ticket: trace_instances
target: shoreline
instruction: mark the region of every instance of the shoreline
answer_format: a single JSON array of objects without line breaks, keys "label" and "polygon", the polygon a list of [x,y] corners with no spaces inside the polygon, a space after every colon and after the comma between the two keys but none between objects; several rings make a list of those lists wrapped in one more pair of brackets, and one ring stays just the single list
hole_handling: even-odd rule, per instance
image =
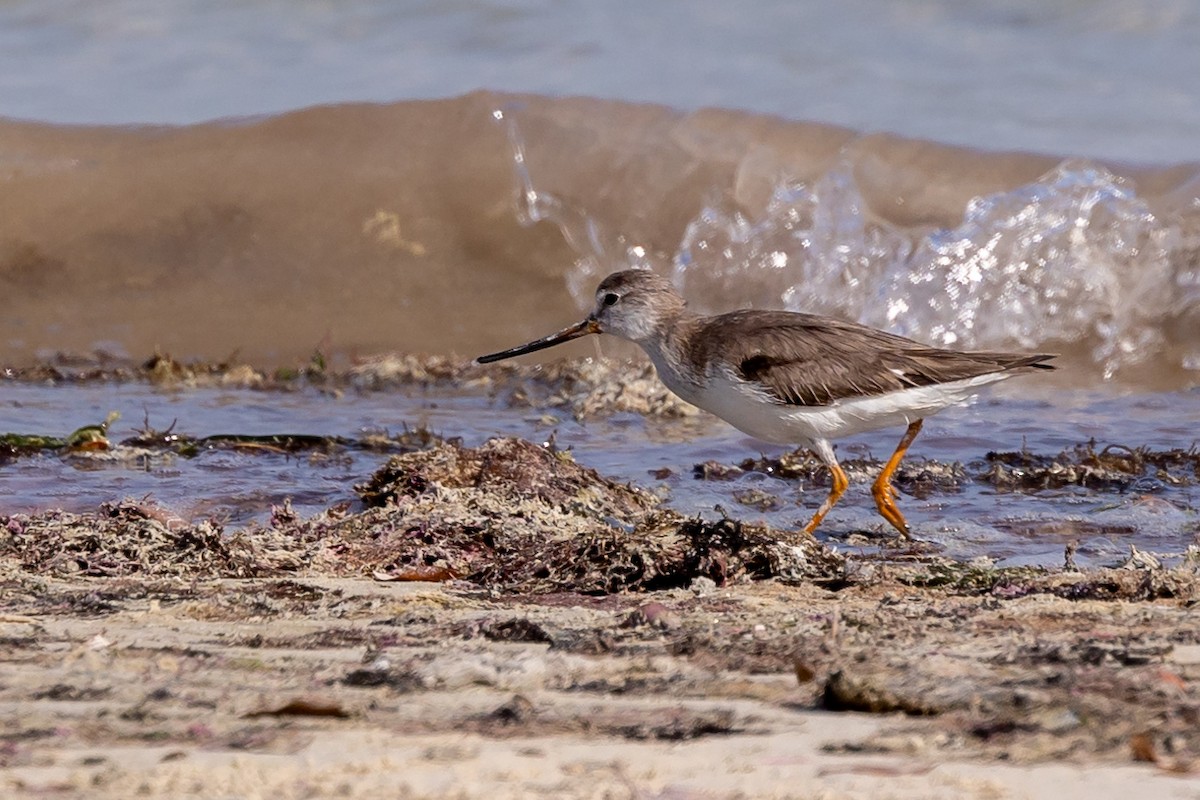
[{"label": "shoreline", "polygon": [[[1194,691],[1200,675],[1200,644],[1170,644],[1198,634],[1181,599],[1071,599],[1050,595],[965,594],[882,579],[838,592],[767,582],[607,596],[491,596],[451,586],[352,579],[286,578],[216,581],[44,580],[0,619],[9,671],[0,698],[7,719],[0,782],[13,795],[115,797],[376,795],[381,789],[405,797],[519,797],[538,790],[562,797],[869,797],[885,790],[897,797],[1115,797],[1153,785],[1157,797],[1188,797],[1195,789]],[[837,680],[879,705],[872,711],[831,713],[827,696]],[[3,580],[10,599],[16,590],[10,565]],[[903,708],[916,697],[930,706]]]},{"label": "shoreline", "polygon": [[729,518],[710,524],[665,510],[644,490],[610,481],[546,448],[511,438],[472,448],[443,443],[393,457],[362,485],[363,511],[333,509],[307,520],[279,507],[269,523],[227,535],[211,523],[187,524],[130,500],[91,513],[0,516],[0,653],[9,666],[0,693],[6,726],[0,738],[0,784],[13,795],[115,797],[375,795],[384,790],[405,797],[520,797],[536,791],[563,797],[871,797],[1118,797],[1153,785],[1162,797],[1187,797],[1197,784],[1200,665],[1200,571],[1196,552],[1169,569],[1136,550],[1121,568],[998,568],[982,561],[953,562],[912,544],[867,555],[843,554],[813,539]]}]

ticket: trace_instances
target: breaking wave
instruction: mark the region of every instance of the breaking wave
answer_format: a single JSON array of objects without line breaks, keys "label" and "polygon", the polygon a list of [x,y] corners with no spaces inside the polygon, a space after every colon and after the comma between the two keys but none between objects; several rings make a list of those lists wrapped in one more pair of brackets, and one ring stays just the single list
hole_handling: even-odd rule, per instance
[{"label": "breaking wave", "polygon": [[383,351],[477,354],[558,328],[589,303],[594,285],[609,270],[639,265],[671,275],[696,308],[710,312],[757,305],[836,314],[947,346],[1053,349],[1094,376],[1167,388],[1200,382],[1200,166],[1141,167],[1017,153],[992,153],[720,109],[691,112],[615,101],[478,93],[445,100],[310,108],[278,116],[177,127],[70,127],[0,120],[0,366],[97,349],[139,359],[159,349],[181,359],[238,357],[264,366],[304,364],[315,350],[334,362]]}]

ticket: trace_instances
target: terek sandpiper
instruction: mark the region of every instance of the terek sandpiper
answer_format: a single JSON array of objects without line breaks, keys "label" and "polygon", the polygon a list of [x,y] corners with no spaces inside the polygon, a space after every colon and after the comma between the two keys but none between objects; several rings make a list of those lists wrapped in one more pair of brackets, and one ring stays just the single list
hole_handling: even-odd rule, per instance
[{"label": "terek sandpiper", "polygon": [[803,530],[810,534],[845,492],[849,481],[837,460],[830,440],[891,425],[907,424],[904,436],[874,483],[872,492],[879,513],[907,539],[909,526],[896,505],[891,478],[927,416],[967,399],[982,387],[1030,370],[1049,370],[1052,355],[999,352],[962,352],[934,347],[855,323],[812,314],[765,310],[743,310],[707,317],[688,311],[684,300],[666,279],[646,270],[625,270],[609,275],[597,287],[594,310],[582,321],[559,332],[517,347],[477,358],[479,364],[533,352],[589,334],[609,333],[636,343],[648,354],[664,384],[682,399],[712,413],[751,436],[773,443],[806,446],[814,450],[832,473],[832,490]]}]

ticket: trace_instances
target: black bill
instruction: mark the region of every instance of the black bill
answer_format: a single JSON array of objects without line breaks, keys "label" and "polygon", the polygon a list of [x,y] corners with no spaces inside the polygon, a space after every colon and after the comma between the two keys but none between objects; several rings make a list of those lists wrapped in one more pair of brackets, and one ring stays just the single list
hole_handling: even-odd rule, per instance
[{"label": "black bill", "polygon": [[597,334],[601,332],[595,320],[589,317],[581,322],[549,336],[506,350],[482,356],[475,359],[477,363],[489,363],[537,351],[590,334]]}]

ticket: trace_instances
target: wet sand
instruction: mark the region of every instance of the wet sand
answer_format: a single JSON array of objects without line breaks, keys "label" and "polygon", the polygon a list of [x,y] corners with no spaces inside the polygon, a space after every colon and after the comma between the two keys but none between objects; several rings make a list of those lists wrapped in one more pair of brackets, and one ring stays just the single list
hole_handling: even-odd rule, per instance
[{"label": "wet sand", "polygon": [[875,555],[848,555],[810,538],[733,519],[704,522],[665,510],[649,492],[605,479],[565,454],[515,439],[496,439],[474,449],[439,441],[394,457],[359,486],[363,509],[336,507],[309,519],[281,506],[268,523],[226,535],[212,522],[187,523],[143,502],[111,503],[88,515],[55,512],[0,517],[0,583],[3,587],[0,784],[10,796],[149,797],[275,796],[526,797],[1099,797],[1195,797],[1200,677],[1200,580],[1194,548],[1173,568],[1137,551],[1117,569],[997,568],[986,560],[955,563],[920,545],[883,547]]}]

